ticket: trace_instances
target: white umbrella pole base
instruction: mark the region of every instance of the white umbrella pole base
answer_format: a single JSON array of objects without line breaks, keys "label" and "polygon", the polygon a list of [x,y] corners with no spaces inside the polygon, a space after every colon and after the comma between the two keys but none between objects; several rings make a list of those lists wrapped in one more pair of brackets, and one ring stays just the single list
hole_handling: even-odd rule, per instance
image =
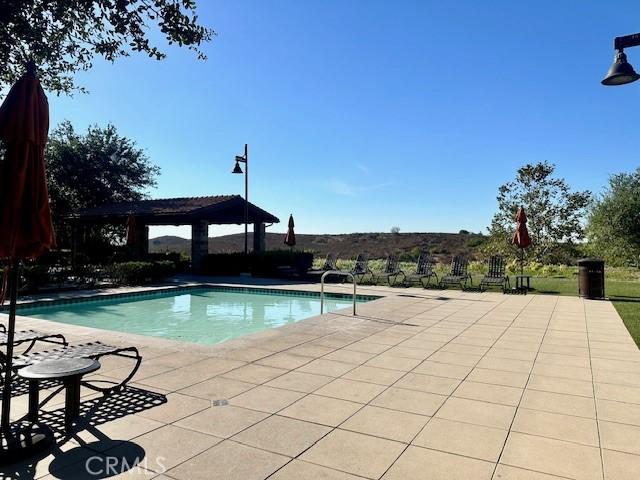
[{"label": "white umbrella pole base", "polygon": [[47,427],[41,424],[24,421],[15,422],[10,425],[10,430],[1,433],[2,442],[0,450],[0,466],[14,464],[35,456],[50,446],[54,440],[53,432]]}]

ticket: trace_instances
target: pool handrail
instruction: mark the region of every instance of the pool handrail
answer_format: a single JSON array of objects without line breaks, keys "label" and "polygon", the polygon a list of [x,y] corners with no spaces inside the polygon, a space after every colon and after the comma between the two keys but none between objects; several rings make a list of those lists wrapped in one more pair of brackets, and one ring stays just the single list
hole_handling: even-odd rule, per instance
[{"label": "pool handrail", "polygon": [[350,277],[352,281],[353,285],[353,315],[356,316],[356,281],[354,276],[351,272],[347,271],[335,270],[330,270],[323,273],[321,277],[321,287],[320,298],[321,302],[320,309],[320,314],[323,314],[324,298],[324,281],[327,275],[332,275],[343,276]]}]

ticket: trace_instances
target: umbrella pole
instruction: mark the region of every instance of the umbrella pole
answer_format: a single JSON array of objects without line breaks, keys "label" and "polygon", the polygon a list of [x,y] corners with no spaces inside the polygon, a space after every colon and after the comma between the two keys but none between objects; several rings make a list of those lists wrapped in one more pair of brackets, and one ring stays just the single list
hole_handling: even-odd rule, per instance
[{"label": "umbrella pole", "polygon": [[2,405],[1,428],[3,433],[9,431],[10,427],[11,388],[12,364],[14,341],[17,294],[18,270],[18,260],[13,260],[10,265],[8,284],[10,299],[9,315],[7,333],[6,361],[4,367],[4,379],[2,394]]}]

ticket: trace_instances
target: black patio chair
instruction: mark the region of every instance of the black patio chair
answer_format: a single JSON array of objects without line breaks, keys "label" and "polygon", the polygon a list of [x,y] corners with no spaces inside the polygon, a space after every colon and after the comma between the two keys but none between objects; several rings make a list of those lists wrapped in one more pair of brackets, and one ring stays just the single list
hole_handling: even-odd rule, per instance
[{"label": "black patio chair", "polygon": [[472,278],[468,271],[468,266],[469,262],[467,258],[462,256],[454,256],[451,263],[451,268],[449,273],[440,279],[439,286],[443,287],[449,285],[460,285],[461,289],[465,289],[468,281],[473,284]]},{"label": "black patio chair", "polygon": [[[24,367],[40,362],[50,360],[58,360],[68,358],[87,358],[97,360],[106,356],[114,356],[134,360],[134,366],[130,372],[122,382],[111,382],[100,380],[99,383],[108,383],[114,385],[107,387],[101,387],[90,381],[82,381],[83,385],[93,390],[107,394],[115,390],[121,390],[133,377],[141,364],[142,358],[136,347],[117,347],[97,341],[82,344],[66,345],[62,347],[49,350],[41,350],[34,352],[24,353],[13,357],[13,361],[12,370],[15,372]],[[2,366],[6,365],[6,356],[0,351],[0,359]]]},{"label": "black patio chair", "polygon": [[381,279],[386,279],[389,286],[394,286],[399,277],[402,276],[402,283],[406,278],[406,274],[402,271],[400,267],[400,263],[396,255],[388,255],[385,267],[383,271],[376,274],[376,283],[379,283]]},{"label": "black patio chair", "polygon": [[480,289],[482,290],[488,287],[497,286],[501,287],[504,293],[506,287],[510,288],[510,281],[508,275],[506,275],[506,264],[502,256],[491,256],[488,263],[488,272],[485,274],[480,283]]},{"label": "black patio chair", "polygon": [[324,271],[329,271],[338,270],[337,265],[338,255],[332,253],[328,253],[326,257],[323,265],[321,269],[319,270]]},{"label": "black patio chair", "polygon": [[438,276],[434,269],[436,262],[434,257],[427,252],[423,251],[419,255],[415,273],[411,273],[405,277],[405,283],[411,284],[419,281],[425,289],[430,284],[431,278],[435,278],[437,284],[438,281]]},{"label": "black patio chair", "polygon": [[[37,342],[50,343],[63,346],[69,345],[68,343],[62,334],[52,334],[41,332],[34,330],[23,330],[14,332],[13,346],[17,346],[26,343],[30,343],[22,353],[27,353],[33,349]],[[8,338],[5,325],[0,324],[0,346],[3,346],[7,344]]]},{"label": "black patio chair", "polygon": [[372,271],[368,265],[368,257],[364,254],[359,254],[356,259],[354,267],[350,271],[356,281],[357,282],[361,282],[368,274],[373,280],[374,276]]}]

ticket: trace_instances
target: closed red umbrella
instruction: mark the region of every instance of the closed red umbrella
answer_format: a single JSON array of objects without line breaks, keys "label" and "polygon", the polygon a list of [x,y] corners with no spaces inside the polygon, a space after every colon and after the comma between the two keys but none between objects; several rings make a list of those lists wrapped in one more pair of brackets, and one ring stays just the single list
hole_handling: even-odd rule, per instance
[{"label": "closed red umbrella", "polygon": [[12,87],[0,108],[0,136],[5,148],[4,160],[0,166],[0,249],[0,258],[9,263],[8,286],[10,302],[3,390],[1,426],[5,438],[0,455],[0,461],[17,458],[20,450],[26,450],[10,433],[11,375],[15,324],[18,273],[19,261],[23,259],[34,259],[55,245],[45,174],[44,151],[48,133],[48,101],[35,74],[35,65],[29,64],[26,72]]},{"label": "closed red umbrella", "polygon": [[136,245],[136,222],[135,217],[132,212],[128,217],[126,227],[127,225],[126,240],[126,245],[131,247]]},{"label": "closed red umbrella", "polygon": [[523,206],[518,209],[516,216],[516,229],[513,236],[512,243],[518,247],[521,251],[521,274],[523,274],[524,253],[524,249],[531,245],[532,242],[527,229],[527,217]]},{"label": "closed red umbrella", "polygon": [[292,215],[290,215],[288,223],[288,230],[284,240],[284,243],[290,247],[292,247],[296,245],[296,241],[294,229],[294,220]]}]

